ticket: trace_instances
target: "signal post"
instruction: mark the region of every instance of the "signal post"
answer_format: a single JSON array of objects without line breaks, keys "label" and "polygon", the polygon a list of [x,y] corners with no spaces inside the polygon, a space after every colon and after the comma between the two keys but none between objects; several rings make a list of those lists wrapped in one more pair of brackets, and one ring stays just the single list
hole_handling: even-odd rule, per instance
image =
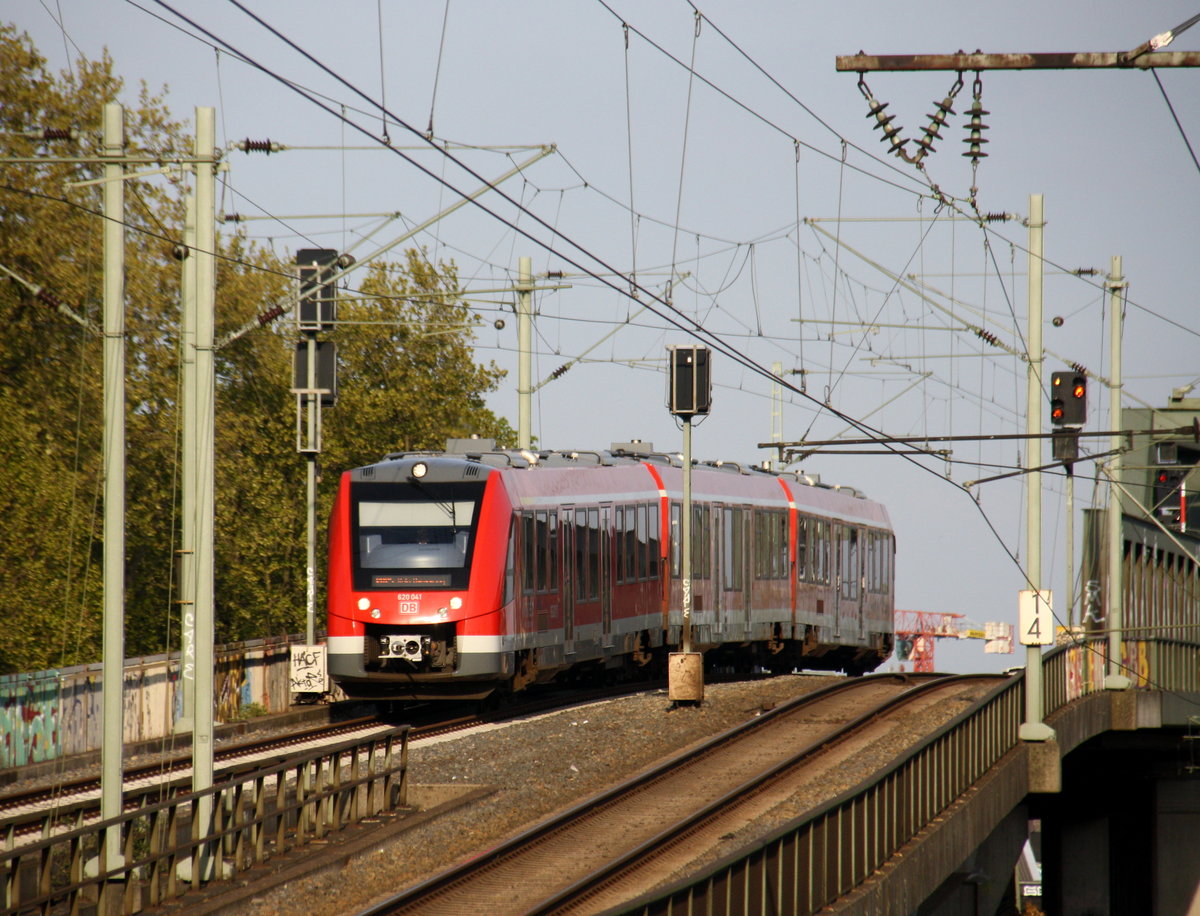
[{"label": "signal post", "polygon": [[694,416],[708,414],[711,403],[710,350],[697,346],[676,346],[668,349],[670,370],[669,411],[683,420],[683,491],[681,545],[682,626],[680,651],[670,653],[668,669],[668,696],[674,705],[698,705],[703,699],[703,653],[693,651],[691,622],[692,520],[691,480],[692,472],[691,424]]}]

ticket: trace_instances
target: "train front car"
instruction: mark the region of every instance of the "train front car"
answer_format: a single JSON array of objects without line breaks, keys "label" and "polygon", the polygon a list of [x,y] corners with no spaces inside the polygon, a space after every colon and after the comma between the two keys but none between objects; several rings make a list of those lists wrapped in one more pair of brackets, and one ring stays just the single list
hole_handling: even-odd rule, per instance
[{"label": "train front car", "polygon": [[502,671],[499,631],[503,596],[504,553],[486,545],[504,544],[511,514],[501,487],[488,485],[496,470],[464,455],[404,455],[343,473],[330,522],[328,589],[328,649],[330,674],[349,696],[406,699],[459,699],[484,697],[512,674]]}]

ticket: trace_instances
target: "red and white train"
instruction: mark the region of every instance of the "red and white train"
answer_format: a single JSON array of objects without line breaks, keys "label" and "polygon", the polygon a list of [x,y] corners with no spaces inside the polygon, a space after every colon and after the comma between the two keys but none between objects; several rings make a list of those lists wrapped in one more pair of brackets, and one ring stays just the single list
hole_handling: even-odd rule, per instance
[{"label": "red and white train", "polygon": [[[682,643],[681,545],[683,477],[681,456],[663,454],[640,442],[614,445],[608,452],[498,451],[490,440],[452,440],[444,453],[401,453],[342,474],[330,525],[328,588],[328,653],[330,673],[349,696],[406,699],[474,698],[571,675],[660,663]],[[799,475],[721,463],[697,463],[692,472],[692,647],[721,663],[786,671],[796,668],[843,670],[854,675],[874,668],[892,653],[894,541],[886,510],[852,489],[826,486]]]}]

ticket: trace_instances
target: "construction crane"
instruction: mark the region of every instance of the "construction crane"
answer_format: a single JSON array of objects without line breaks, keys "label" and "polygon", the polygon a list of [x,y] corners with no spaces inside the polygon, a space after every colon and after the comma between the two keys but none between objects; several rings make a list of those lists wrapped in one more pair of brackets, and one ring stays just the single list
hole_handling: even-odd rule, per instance
[{"label": "construction crane", "polygon": [[1012,624],[1000,623],[988,623],[983,626],[968,621],[965,615],[956,613],[942,613],[908,610],[897,610],[893,613],[896,639],[896,657],[904,671],[904,662],[911,661],[915,672],[934,672],[935,640],[945,638],[986,640],[984,652],[1012,654],[1013,649]]}]

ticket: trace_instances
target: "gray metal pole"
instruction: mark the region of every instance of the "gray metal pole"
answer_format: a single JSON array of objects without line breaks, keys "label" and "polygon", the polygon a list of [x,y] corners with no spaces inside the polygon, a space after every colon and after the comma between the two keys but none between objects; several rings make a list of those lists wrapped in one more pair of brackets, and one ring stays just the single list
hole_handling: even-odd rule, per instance
[{"label": "gray metal pole", "polygon": [[681,551],[682,620],[681,649],[684,653],[692,653],[692,629],[691,622],[692,600],[692,540],[693,536],[692,511],[692,422],[690,414],[683,417],[683,490]]},{"label": "gray metal pole", "polygon": [[[1117,486],[1122,474],[1122,437],[1115,433],[1110,439],[1110,448],[1115,452],[1109,463],[1110,479],[1108,505],[1108,610],[1106,624],[1108,631],[1108,673],[1104,681],[1107,689],[1126,689],[1132,685],[1130,679],[1122,673],[1123,567],[1123,531],[1121,503]],[[1126,285],[1122,273],[1122,258],[1114,255],[1111,259],[1110,272],[1107,283],[1110,294],[1110,428],[1119,431],[1121,420],[1123,293]]]},{"label": "gray metal pole", "polygon": [[[104,106],[104,153],[116,161],[104,166],[103,208],[105,217],[103,233],[104,273],[104,427],[103,610],[101,819],[116,818],[123,810],[123,694],[125,563],[125,431],[124,208],[124,116],[121,104],[109,103]],[[106,831],[101,859],[102,868],[115,867],[121,854],[121,829],[112,827]]]},{"label": "gray metal pole", "polygon": [[[195,352],[197,383],[196,502],[195,608],[196,630],[196,699],[193,747],[193,790],[199,792],[211,787],[213,780],[214,657],[214,521],[215,385],[213,351],[215,314],[215,108],[196,107],[196,171],[196,260],[197,306]],[[211,823],[212,799],[204,799],[197,813],[202,835],[206,835]],[[207,850],[202,856],[201,878],[208,874]]]},{"label": "gray metal pole", "polygon": [[531,382],[532,318],[531,313],[532,261],[530,257],[520,257],[518,276],[518,321],[519,355],[518,388],[518,448],[527,449],[531,447]]},{"label": "gray metal pole", "polygon": [[[307,532],[306,547],[306,645],[311,646],[315,644],[316,582],[316,541],[317,507],[316,465],[320,444],[320,395],[316,393],[317,386],[317,341],[316,332],[307,333],[307,377],[305,381],[309,393],[304,396],[307,403],[306,501]],[[319,322],[321,305],[318,301],[316,308]]]},{"label": "gray metal pole", "polygon": [[1073,472],[1066,475],[1066,590],[1067,604],[1066,615],[1068,630],[1074,632],[1074,604],[1075,600],[1074,583],[1074,478]]},{"label": "gray metal pole", "polygon": [[[1043,395],[1042,382],[1044,357],[1042,336],[1043,248],[1043,195],[1030,195],[1028,230],[1029,239],[1028,306],[1027,432],[1034,435],[1041,432]],[[1041,465],[1042,439],[1029,439],[1025,454],[1026,467],[1030,469],[1026,476],[1027,518],[1027,542],[1026,573],[1030,586],[1036,593],[1042,590],[1041,551],[1041,520],[1042,486],[1041,473],[1035,469]],[[1025,720],[1020,726],[1019,738],[1029,741],[1045,741],[1054,737],[1054,731],[1042,722],[1043,691],[1041,646],[1026,645]]]},{"label": "gray metal pole", "polygon": [[195,343],[196,325],[196,204],[194,195],[188,195],[186,203],[185,244],[187,251],[183,263],[181,298],[181,462],[182,470],[179,580],[178,584],[181,634],[181,675],[183,698],[182,718],[175,723],[176,731],[189,731],[194,727],[195,707],[195,613],[196,439],[197,435]]}]

